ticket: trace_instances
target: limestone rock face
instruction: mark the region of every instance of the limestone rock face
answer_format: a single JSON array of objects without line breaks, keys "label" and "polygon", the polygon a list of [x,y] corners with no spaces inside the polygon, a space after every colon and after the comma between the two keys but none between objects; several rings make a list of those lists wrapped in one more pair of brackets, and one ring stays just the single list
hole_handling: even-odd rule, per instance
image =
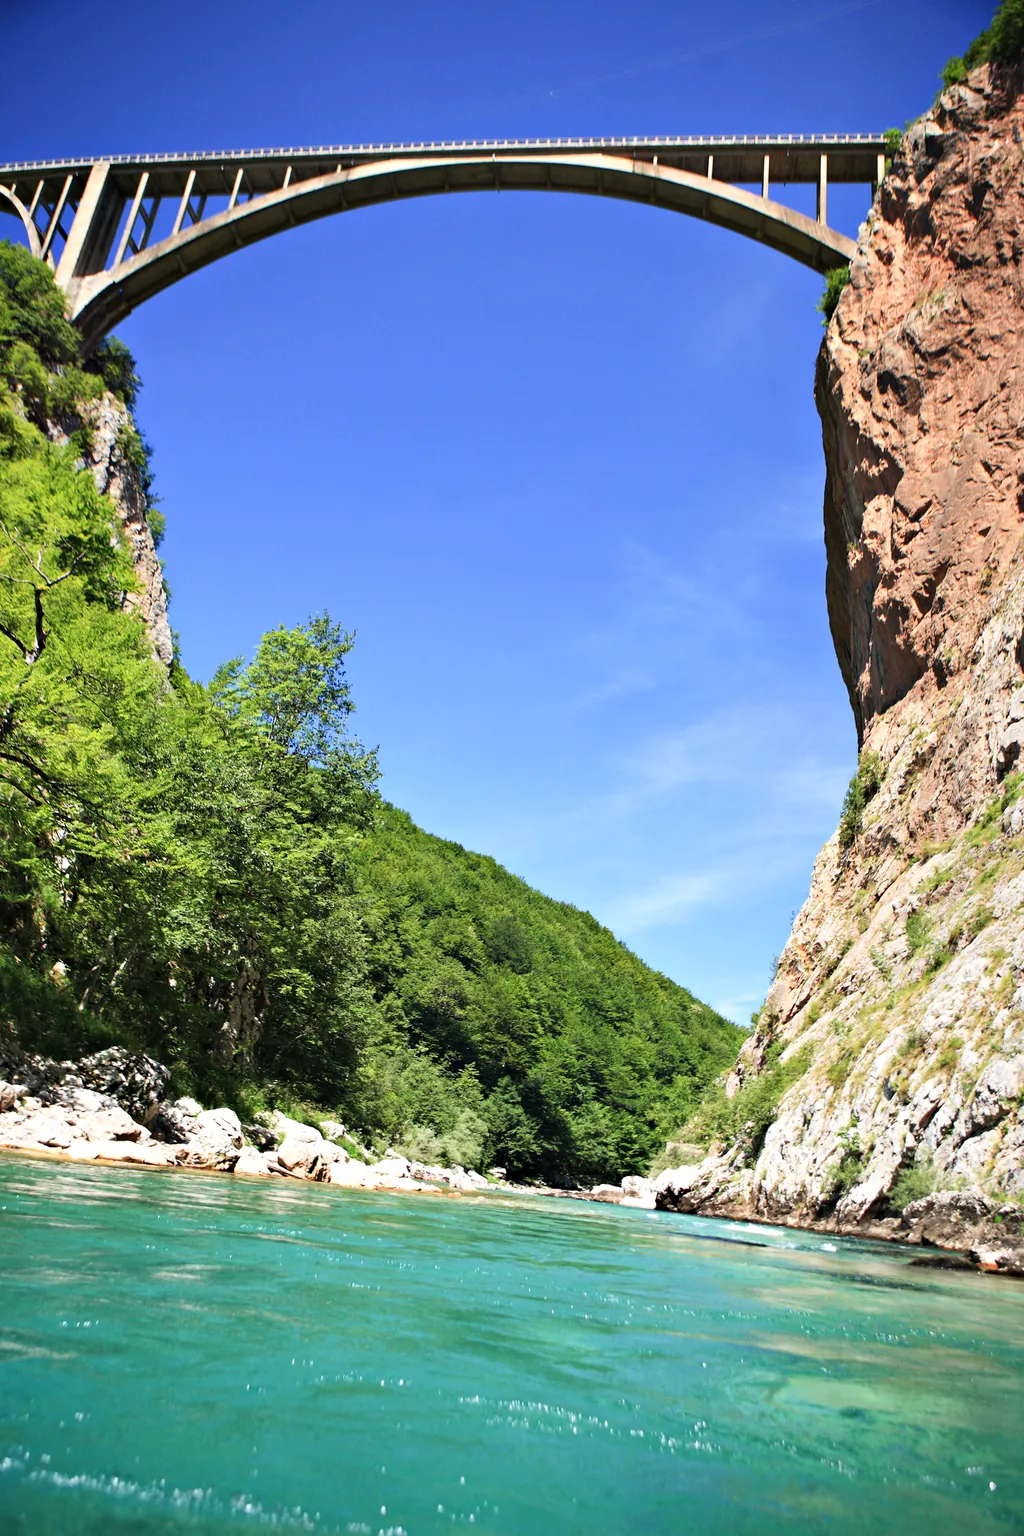
[{"label": "limestone rock face", "polygon": [[134,423],[128,409],[109,392],[88,408],[92,442],[87,461],[100,492],[108,495],[115,506],[121,525],[121,535],[132,557],[140,587],[139,591],[125,595],[125,606],[141,612],[151,639],[155,658],[166,668],[172,663],[173,648],[162,569],[147,516],[147,498],[138,467],[133,461],[128,447],[134,432]]},{"label": "limestone rock face", "polygon": [[887,1196],[897,1178],[912,1166],[936,1187],[978,1189],[995,1201],[1024,1201],[1024,813],[1016,775],[1024,765],[1024,106],[1020,78],[985,66],[951,89],[907,135],[862,230],[848,285],[825,335],[815,381],[826,459],[827,600],[833,637],[864,751],[876,757],[880,787],[821,852],[757,1028],[742,1049],[727,1090],[733,1095],[763,1067],[768,1046],[781,1043],[784,1061],[805,1050],[810,1064],[784,1097],[763,1142],[730,1149],[659,1179],[658,1204],[848,1227],[898,1215]]}]

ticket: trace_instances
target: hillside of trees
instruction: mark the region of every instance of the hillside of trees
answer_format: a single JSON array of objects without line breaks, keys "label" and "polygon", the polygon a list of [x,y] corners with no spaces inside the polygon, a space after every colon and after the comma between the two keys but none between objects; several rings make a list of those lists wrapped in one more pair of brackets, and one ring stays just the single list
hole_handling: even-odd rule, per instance
[{"label": "hillside of trees", "polygon": [[352,637],[326,615],[265,634],[251,660],[228,660],[208,685],[155,662],[142,618],[123,600],[136,584],[130,557],[112,535],[117,518],[86,467],[91,405],[108,389],[130,407],[138,381],[126,349],[112,341],[86,361],[48,268],[19,247],[0,242],[0,1054],[21,1048],[66,1058],[116,1042],[145,1050],[171,1065],[178,1088],[252,1112],[275,1105],[329,1110],[366,1137],[445,1161],[500,1162],[519,1175],[588,1180],[639,1172],[734,1055],[741,1032],[666,978],[652,972],[585,913],[542,897],[491,860],[425,834],[377,794],[378,763],[349,731],[352,703],[344,668]]}]

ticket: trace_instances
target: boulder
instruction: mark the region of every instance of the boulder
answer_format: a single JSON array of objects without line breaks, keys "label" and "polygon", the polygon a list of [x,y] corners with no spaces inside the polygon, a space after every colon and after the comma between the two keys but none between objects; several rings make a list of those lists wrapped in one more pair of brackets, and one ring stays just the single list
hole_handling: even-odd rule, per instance
[{"label": "boulder", "polygon": [[131,1118],[124,1109],[115,1104],[109,1108],[77,1116],[76,1131],[78,1137],[87,1141],[110,1141],[117,1140],[150,1141],[150,1132]]},{"label": "boulder", "polygon": [[172,1166],[177,1160],[179,1153],[177,1148],[152,1141],[138,1143],[126,1140],[93,1141],[86,1144],[93,1149],[95,1158],[106,1161],[163,1167]]},{"label": "boulder", "polygon": [[590,1192],[590,1198],[607,1203],[619,1203],[623,1193],[621,1185],[605,1184],[600,1184],[593,1187]]},{"label": "boulder", "polygon": [[73,1138],[69,1120],[63,1116],[50,1113],[45,1110],[40,1110],[26,1119],[20,1127],[19,1134],[22,1144],[34,1144],[42,1148],[53,1149],[67,1149]]},{"label": "boulder", "polygon": [[261,1124],[255,1122],[242,1125],[245,1141],[262,1152],[271,1151],[277,1147],[281,1138],[277,1132]]},{"label": "boulder", "polygon": [[233,1170],[243,1146],[243,1134],[238,1116],[230,1109],[224,1107],[200,1112],[196,1117],[196,1130],[184,1146],[181,1161],[187,1166],[226,1171]]},{"label": "boulder", "polygon": [[186,1143],[198,1133],[198,1118],[203,1109],[194,1099],[183,1097],[171,1104],[165,1103],[160,1105],[149,1123],[152,1133],[160,1140],[172,1143]]},{"label": "boulder", "polygon": [[278,1145],[288,1139],[319,1143],[324,1139],[319,1129],[291,1118],[276,1110],[271,1117],[271,1129],[278,1136]]},{"label": "boulder", "polygon": [[380,1160],[371,1166],[371,1172],[381,1178],[409,1177],[412,1166],[408,1158],[396,1154]]},{"label": "boulder", "polygon": [[0,1114],[12,1109],[17,1101],[18,1096],[18,1088],[15,1084],[0,1080]]},{"label": "boulder", "polygon": [[622,1197],[619,1203],[624,1206],[652,1210],[656,1209],[656,1197],[653,1183],[639,1176],[628,1176],[621,1181]]},{"label": "boulder", "polygon": [[899,1230],[907,1235],[903,1241],[937,1246],[962,1247],[968,1230],[988,1221],[998,1210],[998,1205],[978,1188],[959,1191],[943,1191],[930,1194],[906,1206],[899,1219]]},{"label": "boulder", "polygon": [[247,1146],[242,1149],[234,1166],[234,1175],[262,1177],[270,1176],[271,1169],[264,1153],[252,1147]]},{"label": "boulder", "polygon": [[315,1165],[320,1159],[325,1144],[320,1136],[314,1141],[291,1136],[287,1136],[276,1149],[276,1161],[289,1173],[311,1176]]},{"label": "boulder", "polygon": [[137,1120],[144,1122],[164,1099],[170,1074],[168,1068],[149,1057],[132,1053],[120,1047],[114,1047],[83,1059],[72,1072],[80,1081],[79,1086],[108,1095]]},{"label": "boulder", "polygon": [[329,1171],[329,1182],[334,1185],[352,1188],[363,1188],[373,1185],[369,1170],[366,1165],[352,1160],[345,1162],[332,1162]]}]

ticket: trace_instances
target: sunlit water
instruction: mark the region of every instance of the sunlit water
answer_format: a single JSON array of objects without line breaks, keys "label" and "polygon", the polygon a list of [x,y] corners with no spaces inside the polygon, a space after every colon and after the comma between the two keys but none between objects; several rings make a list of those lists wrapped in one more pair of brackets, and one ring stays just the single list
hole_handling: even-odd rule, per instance
[{"label": "sunlit water", "polygon": [[748,1226],[568,1202],[507,1197],[390,1197],[298,1184],[68,1166],[0,1158],[0,1532],[64,1535],[277,1529],[423,1536],[460,1527],[506,1536],[544,1533],[947,1532],[1024,1529],[1024,1284],[910,1267],[911,1252]]}]

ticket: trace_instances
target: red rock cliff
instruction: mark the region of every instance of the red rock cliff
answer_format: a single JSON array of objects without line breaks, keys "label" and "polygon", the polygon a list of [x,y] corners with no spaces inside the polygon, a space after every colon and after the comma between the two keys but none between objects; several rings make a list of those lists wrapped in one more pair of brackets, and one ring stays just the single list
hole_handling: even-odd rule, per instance
[{"label": "red rock cliff", "polygon": [[769,1045],[783,1046],[783,1060],[807,1065],[760,1143],[748,1137],[663,1181],[677,1207],[851,1224],[894,1212],[888,1191],[909,1168],[938,1190],[972,1185],[996,1201],[1024,1196],[1024,801],[1017,801],[1017,771],[1024,766],[1024,101],[1018,76],[984,67],[950,90],[907,135],[863,228],[850,279],[821,347],[816,386],[826,457],[827,598],[833,637],[870,770],[867,803],[823,849],[754,1036],[744,1046],[728,1088],[733,1096],[763,1070]]}]

